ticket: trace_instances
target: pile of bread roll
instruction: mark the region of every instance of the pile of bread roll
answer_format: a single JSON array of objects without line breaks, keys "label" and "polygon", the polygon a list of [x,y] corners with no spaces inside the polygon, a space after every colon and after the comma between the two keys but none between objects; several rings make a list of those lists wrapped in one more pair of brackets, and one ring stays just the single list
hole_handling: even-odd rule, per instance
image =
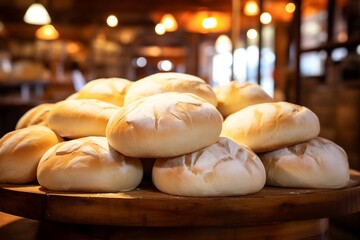
[{"label": "pile of bread roll", "polygon": [[213,88],[203,80],[195,76],[179,73],[157,73],[134,82],[120,78],[103,78],[88,82],[82,89],[65,100],[54,103],[41,104],[31,109],[20,118],[14,131],[8,133],[0,139],[0,182],[22,184],[37,182],[46,189],[58,191],[97,192],[112,192],[129,191],[137,188],[145,176],[151,176],[152,183],[160,191],[172,195],[205,197],[214,196],[232,196],[250,194],[260,191],[266,184],[272,186],[308,188],[340,188],[346,186],[349,180],[349,168],[347,156],[343,149],[329,140],[318,137],[320,130],[319,120],[313,112],[305,107],[285,102],[275,102],[258,84],[233,82]]}]

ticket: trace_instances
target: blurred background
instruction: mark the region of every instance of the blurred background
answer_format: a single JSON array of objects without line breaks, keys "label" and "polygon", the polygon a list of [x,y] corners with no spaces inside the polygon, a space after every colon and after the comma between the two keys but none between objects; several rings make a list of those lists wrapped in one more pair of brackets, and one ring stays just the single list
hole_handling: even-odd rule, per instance
[{"label": "blurred background", "polygon": [[[75,92],[87,82],[97,78],[120,77],[135,81],[150,74],[169,71],[187,73],[201,77],[213,86],[225,84],[232,80],[257,82],[274,98],[304,105],[313,110],[320,117],[322,136],[334,141],[345,149],[348,154],[351,168],[360,170],[360,46],[360,0],[151,0],[113,1],[91,0],[0,0],[0,137],[12,130],[20,116],[30,108],[44,102],[55,102],[63,99]],[[348,228],[355,229],[360,220],[357,214],[351,221],[344,221]]]},{"label": "blurred background", "polygon": [[201,77],[213,86],[225,84],[231,80],[257,82],[274,98],[304,105],[310,108],[319,116],[322,128],[321,135],[335,141],[346,149],[351,158],[351,168],[359,169],[360,117],[360,0],[174,0],[170,1],[160,0],[107,1],[95,0],[0,0],[0,94],[1,121],[0,136],[13,129],[16,121],[27,109],[42,102],[55,102],[63,99],[75,92],[87,82],[97,78],[112,77],[122,77],[133,81],[154,73],[169,71],[187,73]]}]

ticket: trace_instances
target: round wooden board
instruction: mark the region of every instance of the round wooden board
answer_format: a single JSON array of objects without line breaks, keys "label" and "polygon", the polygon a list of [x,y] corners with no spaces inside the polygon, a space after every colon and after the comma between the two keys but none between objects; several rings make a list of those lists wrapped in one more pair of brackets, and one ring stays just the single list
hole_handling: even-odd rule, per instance
[{"label": "round wooden board", "polygon": [[99,225],[150,227],[221,226],[235,226],[272,223],[326,218],[350,214],[360,211],[360,172],[351,171],[351,180],[345,188],[339,189],[303,189],[266,187],[258,193],[244,196],[228,197],[211,197],[207,198],[181,197],[164,194],[155,189],[151,183],[144,182],[135,190],[122,193],[71,193],[49,191],[37,185],[14,185],[0,184],[0,211],[29,218],[45,221]]}]

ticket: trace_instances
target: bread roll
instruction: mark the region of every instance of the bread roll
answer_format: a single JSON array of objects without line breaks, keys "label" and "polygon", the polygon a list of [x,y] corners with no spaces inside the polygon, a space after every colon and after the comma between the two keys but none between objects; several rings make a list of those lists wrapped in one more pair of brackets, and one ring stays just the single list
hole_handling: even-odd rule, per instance
[{"label": "bread roll", "polygon": [[260,191],[264,187],[266,178],[264,166],[257,155],[244,145],[240,145],[227,138],[220,138],[219,141],[207,147],[189,154],[172,158],[167,158],[157,159],[154,165],[152,176],[154,185],[162,192],[175,195],[199,197],[216,196],[225,196],[244,195]]},{"label": "bread roll", "polygon": [[105,130],[109,119],[120,107],[99,100],[91,99],[69,99],[56,103],[55,105],[51,110],[48,117],[47,125],[62,137],[72,139],[89,136],[105,136]]},{"label": "bread roll", "polygon": [[66,100],[77,99],[78,93],[79,92],[74,92],[76,93],[73,93],[64,99]]},{"label": "bread roll", "polygon": [[148,76],[133,83],[130,87],[125,97],[124,104],[128,104],[144,97],[150,96],[161,93],[169,92],[173,92],[192,93],[204,99],[216,107],[217,101],[216,96],[210,85],[200,78],[192,75],[180,73],[175,73],[171,72],[169,73],[159,73]]},{"label": "bread roll", "polygon": [[106,135],[111,146],[126,156],[145,158],[170,157],[181,155],[195,151],[216,142],[221,132],[222,122],[222,117],[219,111],[212,105],[196,95],[188,93],[179,93],[171,92],[154,95],[144,98],[123,107],[110,119],[106,131]]},{"label": "bread roll", "polygon": [[242,109],[248,106],[260,103],[273,102],[273,98],[268,95],[259,85],[254,83],[246,82],[231,81],[230,83],[223,85],[218,86],[213,89],[217,97],[218,103],[217,107],[221,114],[225,117]]},{"label": "bread roll", "polygon": [[28,110],[18,121],[16,125],[15,129],[19,129],[27,127],[33,125],[42,125],[46,126],[47,122],[47,118],[49,113],[51,109],[54,105],[53,103],[44,103],[39,105],[38,105]]},{"label": "bread roll", "polygon": [[57,144],[46,152],[41,159],[37,171],[37,178],[40,185],[50,190],[63,191],[101,192],[112,192],[127,191],[136,188],[141,181],[143,174],[141,163],[139,159],[126,157],[110,148],[105,137],[85,137]]},{"label": "bread roll", "polygon": [[307,141],[319,135],[320,125],[318,117],[312,111],[305,107],[285,102],[277,102],[275,103],[265,103],[252,105],[228,116],[223,123],[223,130],[221,135],[227,137],[231,138],[237,142],[244,144],[251,148],[255,152],[261,152],[270,151]]},{"label": "bread roll", "polygon": [[259,155],[265,167],[267,174],[267,179],[266,181],[268,185],[285,187],[308,188],[340,188],[346,186],[349,181],[349,167],[347,155],[341,147],[329,140],[320,137],[316,137],[310,141]]},{"label": "bread roll", "polygon": [[4,135],[0,140],[0,182],[5,183],[9,183],[22,184],[36,181],[36,170],[41,157],[50,148],[63,140],[56,134],[56,133],[45,126],[39,125],[34,125],[28,127],[12,131]]},{"label": "bread roll", "polygon": [[121,78],[101,78],[90,81],[83,86],[75,97],[75,98],[80,99],[96,99],[116,105],[121,107],[124,103],[124,98],[128,89],[132,82],[129,80]]}]

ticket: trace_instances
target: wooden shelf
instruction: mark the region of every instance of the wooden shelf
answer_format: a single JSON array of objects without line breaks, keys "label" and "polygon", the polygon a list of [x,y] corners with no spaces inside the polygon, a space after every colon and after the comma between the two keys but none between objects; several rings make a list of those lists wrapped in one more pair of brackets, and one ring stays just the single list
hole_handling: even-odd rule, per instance
[{"label": "wooden shelf", "polygon": [[312,52],[317,51],[328,50],[332,50],[337,48],[346,47],[352,47],[356,46],[360,44],[360,37],[356,37],[356,38],[349,39],[348,41],[344,42],[332,42],[326,43],[316,47],[311,48],[303,49],[300,50],[301,53]]}]

